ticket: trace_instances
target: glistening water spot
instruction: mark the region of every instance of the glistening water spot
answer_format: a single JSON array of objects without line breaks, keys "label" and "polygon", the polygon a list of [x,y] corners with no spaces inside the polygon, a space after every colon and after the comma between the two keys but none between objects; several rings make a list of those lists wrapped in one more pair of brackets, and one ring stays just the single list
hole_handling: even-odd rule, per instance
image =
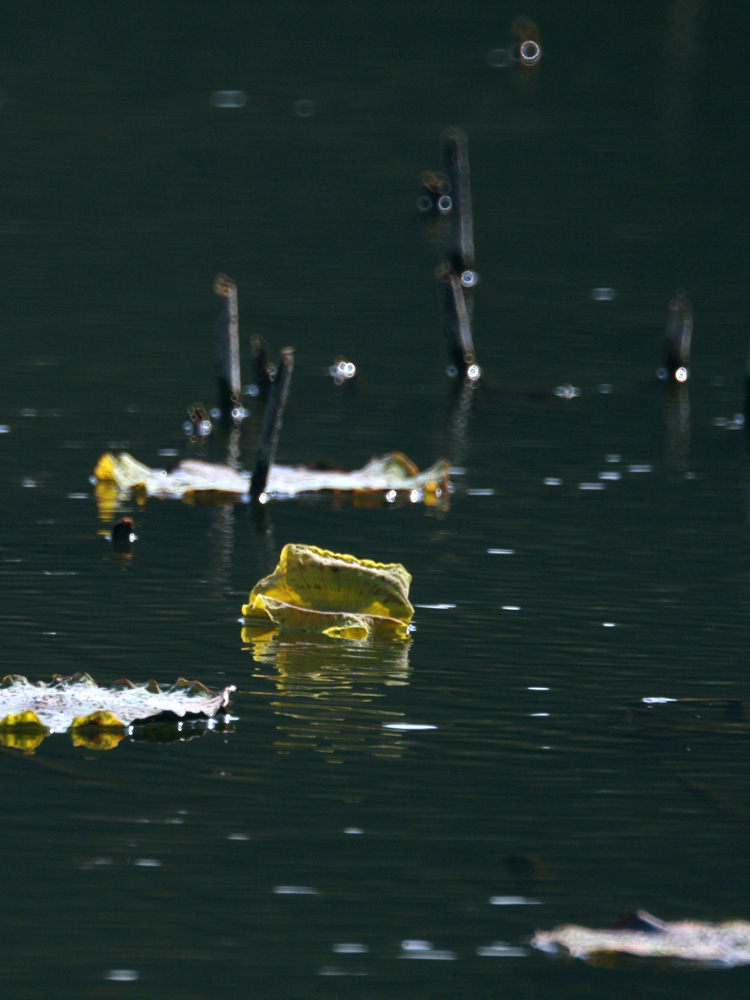
[{"label": "glistening water spot", "polygon": [[212,93],[211,98],[211,103],[218,108],[239,108],[244,107],[247,103],[247,94],[241,90],[217,90]]}]

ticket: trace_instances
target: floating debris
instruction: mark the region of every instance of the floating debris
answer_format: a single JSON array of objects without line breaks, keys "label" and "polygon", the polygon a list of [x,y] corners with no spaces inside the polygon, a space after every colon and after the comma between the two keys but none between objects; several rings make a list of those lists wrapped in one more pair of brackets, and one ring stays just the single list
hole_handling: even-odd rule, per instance
[{"label": "floating debris", "polygon": [[122,517],[115,522],[111,531],[110,538],[113,551],[129,557],[132,554],[134,542],[138,539],[135,533],[135,525],[133,519],[129,517]]},{"label": "floating debris", "polygon": [[213,427],[211,416],[202,402],[197,402],[187,407],[187,421],[182,425],[186,435],[192,438],[206,438],[212,433]]},{"label": "floating debris", "polygon": [[423,192],[417,200],[417,207],[420,212],[437,212],[444,215],[449,213],[452,209],[453,205],[450,195],[451,189],[450,182],[444,173],[428,169],[421,174],[420,181]]},{"label": "floating debris", "polygon": [[414,609],[407,596],[412,577],[400,563],[385,564],[300,544],[289,544],[284,547],[275,571],[255,585],[242,609],[246,625],[267,626],[269,620],[280,628],[321,633],[336,638],[361,640],[373,636],[402,639],[407,638]]},{"label": "floating debris", "polygon": [[[251,476],[230,466],[191,459],[183,460],[172,471],[150,468],[125,451],[119,454],[105,453],[97,462],[93,475],[96,486],[96,495],[101,507],[111,510],[120,499],[127,499],[133,492],[163,498],[181,498],[192,502],[223,503],[249,499],[251,487]],[[450,463],[442,458],[422,473],[403,453],[394,452],[373,459],[360,469],[350,472],[311,469],[305,466],[271,466],[263,493],[268,498],[293,498],[303,494],[325,491],[359,493],[385,493],[390,490],[411,493],[418,490],[417,498],[429,502],[448,495],[450,476]]]},{"label": "floating debris", "polygon": [[733,966],[750,964],[750,922],[737,920],[714,924],[692,921],[665,922],[641,910],[622,921],[613,929],[598,930],[576,925],[565,925],[548,932],[538,930],[530,943],[538,949],[550,952],[562,951],[572,957],[594,962],[603,956],[607,956],[607,964],[611,964],[611,955],[627,955],[653,959],[676,959],[691,963]]},{"label": "floating debris", "polygon": [[336,385],[340,385],[347,381],[351,380],[356,374],[356,365],[352,362],[341,356],[337,356],[328,370],[328,374],[332,377]]}]

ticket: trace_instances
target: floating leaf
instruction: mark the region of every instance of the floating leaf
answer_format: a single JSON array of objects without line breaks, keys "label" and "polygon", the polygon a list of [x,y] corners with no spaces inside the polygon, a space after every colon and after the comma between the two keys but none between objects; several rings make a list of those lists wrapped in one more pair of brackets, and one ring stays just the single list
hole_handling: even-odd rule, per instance
[{"label": "floating leaf", "polygon": [[300,544],[288,544],[283,549],[276,570],[253,587],[243,611],[246,625],[271,621],[280,627],[320,633],[337,638],[364,639],[373,634],[389,638],[406,638],[413,611],[408,595],[411,576],[401,564],[385,564]]},{"label": "floating leaf", "polygon": [[[172,471],[150,468],[126,453],[104,453],[96,464],[93,475],[100,507],[108,516],[112,513],[120,492],[137,495],[180,498],[194,502],[224,502],[249,499],[250,476],[229,466],[190,459],[181,461]],[[434,503],[447,495],[449,488],[450,464],[443,458],[422,473],[403,453],[395,452],[371,460],[362,468],[351,472],[312,469],[304,466],[271,466],[265,491],[268,497],[287,498],[323,491],[352,493],[385,494],[391,491],[408,493],[411,499]]]},{"label": "floating leaf", "polygon": [[[72,731],[74,742],[88,745],[119,742],[130,725],[169,717],[182,719],[191,716],[212,717],[227,705],[234,687],[228,687],[218,692],[212,691],[199,682],[189,682],[180,678],[169,690],[163,690],[153,681],[138,686],[125,679],[109,687],[101,687],[85,672],[68,677],[55,676],[51,682],[32,683],[23,676],[13,675],[5,677],[0,685],[0,744],[34,749],[47,734]],[[106,740],[101,739],[104,733],[111,734]]]},{"label": "floating leaf", "polygon": [[720,963],[730,966],[750,964],[750,922],[737,920],[714,924],[691,921],[665,922],[643,911],[639,911],[614,929],[597,930],[575,925],[565,925],[548,932],[537,931],[531,942],[537,948],[547,951],[561,951],[573,957],[596,963],[612,964],[612,956],[626,955],[652,959],[676,959],[693,963]]}]

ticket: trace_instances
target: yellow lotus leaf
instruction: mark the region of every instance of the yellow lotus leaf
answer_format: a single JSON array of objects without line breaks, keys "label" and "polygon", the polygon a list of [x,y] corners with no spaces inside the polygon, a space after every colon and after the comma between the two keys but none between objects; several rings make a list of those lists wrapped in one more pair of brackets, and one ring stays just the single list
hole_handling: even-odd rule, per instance
[{"label": "yellow lotus leaf", "polygon": [[23,729],[27,730],[38,730],[48,734],[49,728],[43,724],[36,712],[31,710],[27,710],[7,715],[0,722],[0,730],[4,731],[12,729],[17,730]]},{"label": "yellow lotus leaf", "polygon": [[28,710],[6,715],[0,722],[0,745],[23,751],[25,753],[33,753],[41,743],[50,733],[49,728],[43,724],[38,715],[33,711]]},{"label": "yellow lotus leaf", "polygon": [[276,570],[253,587],[243,611],[248,625],[255,618],[290,629],[316,632],[339,638],[364,639],[372,634],[393,638],[406,638],[413,611],[408,595],[411,576],[400,563],[386,564],[299,544],[289,544],[283,548]]},{"label": "yellow lotus leaf", "polygon": [[116,728],[125,729],[125,724],[112,713],[108,711],[101,710],[93,712],[86,716],[79,716],[75,717],[72,723],[71,729],[75,730],[87,727]]},{"label": "yellow lotus leaf", "polygon": [[126,452],[116,456],[111,453],[106,453],[101,456],[96,465],[93,474],[98,483],[112,483],[119,487],[130,488],[140,485],[145,485],[154,470],[139,462]]}]

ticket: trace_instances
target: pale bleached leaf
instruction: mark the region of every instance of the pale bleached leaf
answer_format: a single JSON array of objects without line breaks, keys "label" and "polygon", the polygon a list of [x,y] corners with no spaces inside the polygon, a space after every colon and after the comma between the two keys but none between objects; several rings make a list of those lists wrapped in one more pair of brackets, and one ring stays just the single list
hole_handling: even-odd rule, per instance
[{"label": "pale bleached leaf", "polygon": [[0,730],[33,724],[32,712],[38,725],[53,733],[65,732],[84,723],[94,726],[113,727],[118,725],[125,727],[137,722],[143,722],[166,713],[179,718],[192,715],[213,716],[226,707],[235,688],[230,686],[219,691],[212,691],[199,682],[180,679],[166,691],[153,681],[138,685],[125,681],[102,688],[86,672],[67,677],[56,677],[50,682],[32,682],[20,675],[6,676],[0,685]]},{"label": "pale bleached leaf", "polygon": [[[450,464],[443,458],[422,472],[405,456],[398,451],[370,460],[364,467],[350,472],[314,469],[303,466],[272,465],[265,489],[266,496],[278,498],[293,498],[301,495],[326,491],[348,493],[409,493],[413,499],[432,503],[447,495],[449,488]],[[230,466],[191,459],[183,460],[171,471],[148,467],[124,451],[120,454],[104,453],[96,464],[93,476],[100,502],[115,501],[118,494],[140,491],[149,496],[221,501],[222,497],[248,498],[250,489],[250,475]]]},{"label": "pale bleached leaf", "polygon": [[556,951],[597,964],[616,964],[617,956],[628,956],[656,960],[678,960],[682,962],[705,964],[721,964],[729,966],[750,964],[750,921],[732,920],[716,924],[690,920],[673,922],[662,921],[643,911],[639,911],[620,926],[610,929],[593,929],[576,925],[565,925],[550,931],[538,931],[531,940],[532,945],[544,951]]}]

